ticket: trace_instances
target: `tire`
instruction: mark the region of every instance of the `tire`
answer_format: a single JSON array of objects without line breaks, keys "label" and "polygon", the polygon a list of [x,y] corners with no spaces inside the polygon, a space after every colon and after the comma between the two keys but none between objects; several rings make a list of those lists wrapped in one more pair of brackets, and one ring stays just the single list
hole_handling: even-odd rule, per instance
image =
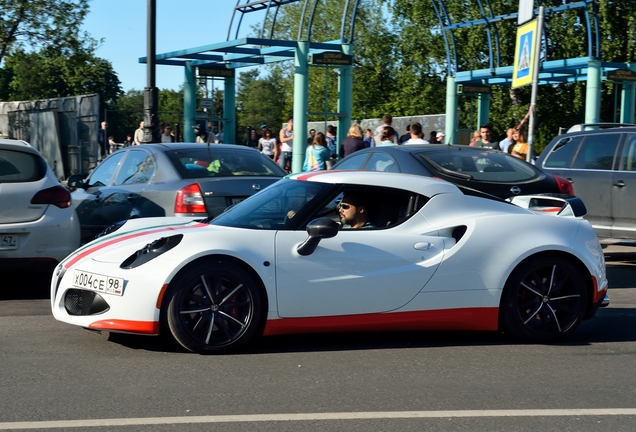
[{"label": "tire", "polygon": [[543,256],[532,259],[521,264],[513,271],[506,284],[502,298],[501,309],[503,329],[514,336],[523,340],[535,342],[551,342],[564,338],[574,331],[583,319],[588,303],[588,296],[585,283],[577,268],[569,261],[558,256]]},{"label": "tire", "polygon": [[166,314],[168,327],[175,340],[189,351],[200,353],[220,353],[233,351],[241,347],[251,339],[259,326],[261,318],[261,304],[260,293],[254,280],[241,266],[229,261],[216,259],[201,262],[183,273],[178,275],[168,293]]}]

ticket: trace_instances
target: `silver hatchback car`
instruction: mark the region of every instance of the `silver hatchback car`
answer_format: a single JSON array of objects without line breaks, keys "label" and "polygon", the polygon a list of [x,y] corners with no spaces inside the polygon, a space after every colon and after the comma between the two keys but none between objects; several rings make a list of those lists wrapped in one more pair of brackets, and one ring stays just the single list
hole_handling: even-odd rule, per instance
[{"label": "silver hatchback car", "polygon": [[37,149],[23,141],[8,139],[0,139],[0,270],[17,270],[22,269],[52,271],[56,264],[80,246],[80,231],[78,218],[72,205],[70,192],[58,180]]},{"label": "silver hatchback car", "polygon": [[636,202],[636,126],[603,128],[599,125],[588,127],[582,127],[570,128],[571,132],[555,137],[548,145],[536,161],[536,165],[545,171],[569,180],[573,185],[577,195],[582,199],[587,208],[587,217],[600,239],[636,240],[636,213],[633,206]]}]

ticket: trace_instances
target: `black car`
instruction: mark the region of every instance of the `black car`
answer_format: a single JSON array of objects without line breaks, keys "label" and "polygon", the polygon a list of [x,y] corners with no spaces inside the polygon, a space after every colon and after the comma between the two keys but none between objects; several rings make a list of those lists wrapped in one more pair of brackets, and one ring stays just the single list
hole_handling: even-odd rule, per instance
[{"label": "black car", "polygon": [[402,145],[374,147],[355,152],[334,165],[333,170],[361,170],[399,172],[438,178],[504,199],[518,195],[528,195],[540,193],[556,193],[574,195],[572,184],[565,179],[549,174],[530,164],[506,153],[494,150],[457,145],[430,145]]},{"label": "black car", "polygon": [[67,186],[76,190],[71,194],[78,216],[82,232],[82,242],[88,241],[116,222],[133,218],[173,216],[194,217],[215,217],[228,207],[237,203],[276,182],[287,174],[275,162],[255,149],[243,146],[226,144],[174,143],[170,144],[147,144],[128,147],[113,153],[98,166],[85,181],[78,175],[69,176]]}]

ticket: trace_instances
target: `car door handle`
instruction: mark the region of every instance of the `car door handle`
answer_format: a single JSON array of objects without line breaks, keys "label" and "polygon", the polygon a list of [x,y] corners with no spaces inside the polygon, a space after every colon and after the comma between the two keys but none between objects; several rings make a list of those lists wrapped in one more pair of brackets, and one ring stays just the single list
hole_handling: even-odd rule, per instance
[{"label": "car door handle", "polygon": [[415,244],[414,247],[417,250],[426,250],[430,248],[431,246],[432,245],[428,242],[419,242]]},{"label": "car door handle", "polygon": [[623,180],[619,180],[612,184],[615,186],[621,188],[625,186],[626,185],[624,181]]}]

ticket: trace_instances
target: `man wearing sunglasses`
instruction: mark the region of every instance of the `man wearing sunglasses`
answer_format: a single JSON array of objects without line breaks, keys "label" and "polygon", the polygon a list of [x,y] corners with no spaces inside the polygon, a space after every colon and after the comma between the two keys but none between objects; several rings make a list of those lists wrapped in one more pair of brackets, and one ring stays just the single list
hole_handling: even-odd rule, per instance
[{"label": "man wearing sunglasses", "polygon": [[370,202],[364,196],[351,193],[345,193],[339,206],[339,215],[344,228],[349,229],[358,229],[375,228],[371,222],[371,214],[369,205],[365,203]]}]

